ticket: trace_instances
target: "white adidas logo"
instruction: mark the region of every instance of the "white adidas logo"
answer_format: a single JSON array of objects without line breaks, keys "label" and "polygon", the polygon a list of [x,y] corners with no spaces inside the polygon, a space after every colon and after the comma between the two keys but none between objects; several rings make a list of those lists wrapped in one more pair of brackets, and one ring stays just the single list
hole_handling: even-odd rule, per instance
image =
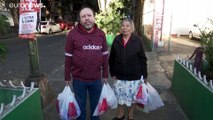
[{"label": "white adidas logo", "polygon": [[101,50],[102,48],[102,46],[90,45],[84,45],[83,48],[85,50]]}]

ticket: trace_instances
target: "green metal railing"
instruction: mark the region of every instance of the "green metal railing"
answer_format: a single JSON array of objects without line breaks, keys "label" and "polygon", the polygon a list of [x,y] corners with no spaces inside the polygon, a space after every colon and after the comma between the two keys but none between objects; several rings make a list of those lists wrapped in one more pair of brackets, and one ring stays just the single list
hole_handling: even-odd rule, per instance
[{"label": "green metal railing", "polygon": [[207,81],[205,76],[201,76],[200,72],[196,74],[196,69],[192,69],[192,66],[187,63],[187,61],[179,59],[175,61],[173,76],[172,85],[172,90],[184,112],[190,120],[213,120],[213,103],[213,90],[212,81],[208,82]]},{"label": "green metal railing", "polygon": [[12,84],[3,85],[1,82],[0,85],[0,105],[1,103],[0,110],[0,120],[43,120],[41,104],[41,98],[40,93],[38,88],[34,88],[34,84],[30,86],[32,87],[19,86],[15,86],[11,83]]}]

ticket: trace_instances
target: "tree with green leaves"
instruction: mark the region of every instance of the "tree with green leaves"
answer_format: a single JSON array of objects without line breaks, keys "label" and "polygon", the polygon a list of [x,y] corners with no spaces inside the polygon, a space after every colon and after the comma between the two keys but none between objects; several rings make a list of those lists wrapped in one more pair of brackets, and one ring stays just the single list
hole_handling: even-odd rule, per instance
[{"label": "tree with green leaves", "polygon": [[121,20],[124,16],[124,14],[120,11],[124,8],[123,1],[121,0],[111,0],[110,4],[109,2],[109,7],[104,10],[100,11],[97,15],[96,13],[96,22],[100,28],[104,30],[106,33],[107,34],[111,34],[109,33],[117,34],[115,33],[119,32],[119,28],[120,26]]},{"label": "tree with green leaves", "polygon": [[8,51],[8,47],[4,44],[0,42],[0,63],[4,61],[6,57],[6,55]]},{"label": "tree with green leaves", "polygon": [[8,22],[7,21],[8,19],[5,15],[1,14],[0,15],[0,22],[1,20],[0,25],[0,35],[3,34],[7,33],[9,29],[9,25],[10,26]]},{"label": "tree with green leaves", "polygon": [[[1,20],[0,25],[0,36],[2,36],[2,35],[7,33],[9,30],[9,23],[5,20],[7,20],[7,17],[5,15],[1,15],[0,13],[0,22]],[[0,63],[6,58],[6,54],[8,50],[8,49],[6,45],[0,42]]]},{"label": "tree with green leaves", "polygon": [[210,27],[212,28],[202,30],[199,28],[201,33],[200,37],[201,41],[201,45],[204,49],[204,53],[207,61],[208,61],[208,65],[206,73],[208,77],[209,76],[212,80],[213,78],[213,20],[209,19],[210,22],[212,26]]},{"label": "tree with green leaves", "polygon": [[146,0],[98,0],[99,4],[99,9],[101,10],[96,16],[97,20],[97,24],[98,24],[100,28],[104,29],[106,33],[114,33],[118,32],[119,26],[122,18],[126,17],[130,17],[134,21],[135,25],[135,29],[141,36],[143,33],[143,28],[142,24],[143,18],[143,14],[144,1]]}]

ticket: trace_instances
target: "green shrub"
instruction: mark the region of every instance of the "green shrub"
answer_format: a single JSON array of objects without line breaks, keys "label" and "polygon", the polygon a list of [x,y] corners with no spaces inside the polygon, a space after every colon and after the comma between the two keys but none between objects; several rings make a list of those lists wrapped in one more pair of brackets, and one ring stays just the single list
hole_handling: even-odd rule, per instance
[{"label": "green shrub", "polygon": [[207,72],[211,74],[213,74],[213,20],[209,20],[211,23],[212,27],[206,30],[201,30],[200,28],[201,36],[200,34],[201,41],[201,45],[204,49],[204,51],[205,57],[208,63]]},{"label": "green shrub", "polygon": [[7,17],[4,15],[0,14],[0,33],[3,33],[4,34],[8,32],[9,30],[9,26],[10,26],[9,22],[6,21],[8,20]]},{"label": "green shrub", "polygon": [[5,54],[7,52],[7,48],[5,44],[1,43],[0,44],[0,54]]},{"label": "green shrub", "polygon": [[5,44],[1,43],[0,44],[0,63],[3,62],[3,61],[6,57],[7,51],[8,53],[8,48]]}]

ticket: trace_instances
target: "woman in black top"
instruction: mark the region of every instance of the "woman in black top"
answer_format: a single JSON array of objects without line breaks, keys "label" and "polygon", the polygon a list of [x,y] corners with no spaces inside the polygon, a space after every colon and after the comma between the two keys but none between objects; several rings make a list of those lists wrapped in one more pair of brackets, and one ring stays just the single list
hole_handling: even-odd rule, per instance
[{"label": "woman in black top", "polygon": [[128,119],[130,120],[134,120],[133,112],[134,110],[134,104],[133,97],[137,90],[137,89],[141,83],[140,79],[142,75],[146,84],[147,78],[147,60],[143,47],[143,42],[140,37],[134,34],[133,35],[134,29],[134,24],[132,20],[128,19],[124,19],[122,22],[121,27],[121,34],[120,34],[116,36],[112,45],[109,58],[110,73],[112,77],[112,78],[116,80],[114,84],[114,90],[119,102],[118,113],[116,117],[112,120],[123,120],[125,117],[124,112],[125,114],[125,106],[129,107],[128,108]]}]

